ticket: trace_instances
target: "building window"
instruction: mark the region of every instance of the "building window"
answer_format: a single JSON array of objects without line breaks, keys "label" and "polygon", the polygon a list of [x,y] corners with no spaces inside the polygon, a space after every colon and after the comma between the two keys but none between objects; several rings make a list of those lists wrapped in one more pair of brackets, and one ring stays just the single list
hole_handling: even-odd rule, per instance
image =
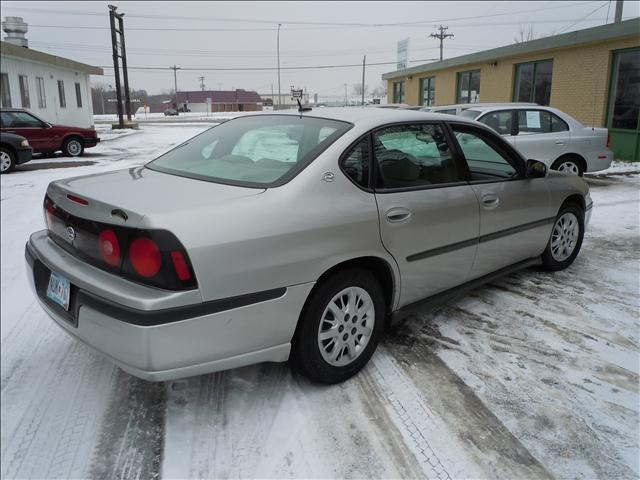
[{"label": "building window", "polygon": [[80,83],[75,82],[75,91],[76,95],[77,105],[78,108],[82,108],[82,104],[81,89]]},{"label": "building window", "polygon": [[476,103],[480,101],[480,70],[474,70],[472,71],[467,71],[458,73],[457,103]]},{"label": "building window", "polygon": [[614,53],[613,72],[609,104],[608,124],[609,128],[634,130],[638,129],[638,125],[640,112],[640,49],[634,49]]},{"label": "building window", "polygon": [[28,83],[28,79],[26,75],[19,75],[19,85],[21,102],[22,108],[30,108],[29,90]]},{"label": "building window", "polygon": [[421,105],[430,106],[435,104],[435,77],[430,77],[421,79],[421,90],[422,94],[421,99]]},{"label": "building window", "polygon": [[43,77],[36,77],[36,81],[38,101],[38,106],[41,110],[46,108],[46,99],[44,81]]},{"label": "building window", "polygon": [[540,105],[548,106],[550,102],[553,63],[552,59],[543,61],[525,63],[516,65],[515,80],[515,84],[513,100],[517,102],[531,102]]},{"label": "building window", "polygon": [[58,91],[60,107],[62,108],[66,108],[66,100],[64,87],[64,83],[61,79],[57,81],[58,87]]},{"label": "building window", "polygon": [[10,89],[8,75],[7,73],[2,73],[0,76],[0,99],[2,107],[12,107],[11,100]]},{"label": "building window", "polygon": [[404,81],[400,81],[398,82],[394,82],[393,91],[393,103],[404,103],[405,101],[405,83]]}]

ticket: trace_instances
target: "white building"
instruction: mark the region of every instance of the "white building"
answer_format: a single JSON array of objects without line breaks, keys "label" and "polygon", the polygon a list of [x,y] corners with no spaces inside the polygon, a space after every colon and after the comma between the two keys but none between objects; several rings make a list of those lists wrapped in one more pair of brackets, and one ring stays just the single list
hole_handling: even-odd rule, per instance
[{"label": "white building", "polygon": [[103,69],[64,58],[33,50],[27,47],[27,40],[23,37],[27,30],[26,25],[20,17],[7,17],[2,27],[7,34],[5,41],[0,42],[0,99],[2,107],[25,108],[50,123],[87,127],[93,125],[93,112],[91,94],[90,75],[103,75]]}]

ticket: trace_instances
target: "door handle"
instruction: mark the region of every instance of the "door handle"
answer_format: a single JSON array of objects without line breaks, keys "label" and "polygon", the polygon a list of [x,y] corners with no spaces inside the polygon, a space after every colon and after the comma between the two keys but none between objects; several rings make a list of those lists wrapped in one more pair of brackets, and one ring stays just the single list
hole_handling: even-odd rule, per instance
[{"label": "door handle", "polygon": [[564,144],[564,141],[560,140],[555,141],[555,144],[561,146],[565,145]]},{"label": "door handle", "polygon": [[500,200],[498,196],[491,194],[490,195],[486,195],[482,197],[481,201],[484,208],[490,209],[494,208],[498,206]]},{"label": "door handle", "polygon": [[398,207],[390,209],[386,213],[386,217],[388,222],[393,223],[398,223],[403,222],[409,220],[411,216],[411,212],[407,209],[402,207]]}]

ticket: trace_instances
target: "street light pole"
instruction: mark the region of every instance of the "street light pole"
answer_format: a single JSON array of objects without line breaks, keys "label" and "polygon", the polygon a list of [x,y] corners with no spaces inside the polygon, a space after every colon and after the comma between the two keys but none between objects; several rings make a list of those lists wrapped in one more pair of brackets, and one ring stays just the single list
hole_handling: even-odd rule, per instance
[{"label": "street light pole", "polygon": [[346,83],[344,84],[345,90],[345,105],[346,107],[348,102],[347,97],[347,85]]},{"label": "street light pole", "polygon": [[277,37],[277,54],[278,82],[278,105],[281,106],[281,89],[280,68],[280,40],[279,42],[281,24],[278,24]]}]

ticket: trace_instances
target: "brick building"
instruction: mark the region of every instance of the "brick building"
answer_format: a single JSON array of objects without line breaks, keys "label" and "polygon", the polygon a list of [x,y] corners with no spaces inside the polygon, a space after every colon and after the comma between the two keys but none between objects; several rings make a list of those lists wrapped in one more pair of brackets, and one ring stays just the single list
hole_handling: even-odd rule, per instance
[{"label": "brick building", "polygon": [[639,160],[640,153],[640,18],[562,34],[475,53],[384,74],[382,79],[388,82],[389,102],[413,105],[442,105],[458,103],[522,101],[548,105],[561,109],[586,125],[610,128],[612,146],[617,158]]},{"label": "brick building", "polygon": [[193,112],[214,112],[237,111],[257,111],[262,110],[262,98],[254,91],[248,91],[239,89],[228,91],[180,91],[177,95],[177,108],[188,109]]}]

